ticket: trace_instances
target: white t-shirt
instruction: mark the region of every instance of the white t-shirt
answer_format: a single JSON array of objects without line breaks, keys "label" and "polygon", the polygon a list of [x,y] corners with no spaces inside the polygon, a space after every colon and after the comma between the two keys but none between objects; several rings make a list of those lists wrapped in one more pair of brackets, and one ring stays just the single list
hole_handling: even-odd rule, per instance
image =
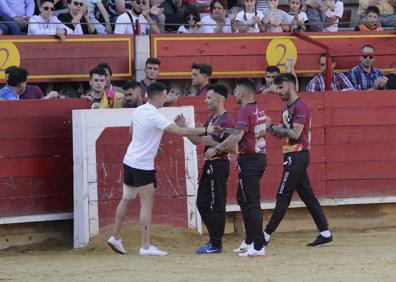
[{"label": "white t-shirt", "polygon": [[[243,11],[239,11],[236,17],[236,21],[238,21],[244,24],[252,24],[253,22],[252,18],[255,16],[255,13],[250,13]],[[255,24],[255,27],[249,27],[248,31],[246,32],[256,32],[254,33],[260,32],[258,25],[259,24]],[[258,16],[260,20],[262,20],[264,16],[262,12],[261,11],[257,11],[257,16]],[[244,15],[246,15],[246,21],[244,16]]]},{"label": "white t-shirt", "polygon": [[132,15],[132,18],[134,22],[134,26],[136,24],[136,20],[138,20],[140,27],[140,34],[147,34],[148,21],[147,23],[147,21],[141,13],[138,17],[133,14],[133,13],[128,12],[124,13],[117,18],[115,25],[114,34],[134,34],[133,26],[130,20],[130,18],[127,13],[129,13]]},{"label": "white t-shirt", "polygon": [[28,31],[28,35],[55,35],[58,28],[59,29],[65,29],[67,34],[72,34],[75,32],[65,25],[55,16],[51,16],[47,22],[39,15],[38,15],[31,17],[29,20]]},{"label": "white t-shirt", "polygon": [[[207,16],[201,19],[202,26],[201,28],[201,32],[204,33],[214,33],[214,30],[217,26],[217,24],[215,20],[214,21],[210,15]],[[223,33],[232,33],[231,26],[230,18],[228,17],[227,16],[225,25],[223,28]]]},{"label": "white t-shirt", "polygon": [[344,7],[344,5],[342,1],[338,1],[336,2],[335,3],[335,8],[333,9],[329,9],[323,14],[327,17],[325,18],[336,16],[338,18],[335,23],[328,27],[325,27],[324,30],[326,32],[337,32],[338,30],[338,23],[340,18],[342,18]]},{"label": "white t-shirt", "polygon": [[177,31],[177,33],[199,33],[203,32],[200,30],[203,28],[199,28],[196,32],[193,32],[193,29],[187,28],[183,25],[180,25]]},{"label": "white t-shirt", "polygon": [[[278,9],[277,9],[272,13],[273,18],[282,23],[287,24],[288,19],[288,15],[285,11]],[[271,25],[271,20],[270,23],[266,25],[266,26],[265,30],[268,32],[283,32],[282,25],[276,26]],[[266,9],[263,13],[265,18],[265,16],[271,11],[268,9]]]},{"label": "white t-shirt", "polygon": [[[300,11],[298,15],[299,23],[303,23],[308,20],[307,15],[305,12],[301,11]],[[291,24],[294,18],[294,15],[288,14],[287,19],[289,25]]]},{"label": "white t-shirt", "polygon": [[132,140],[128,147],[127,151],[124,157],[123,163],[133,168],[145,170],[154,170],[154,160],[157,153],[164,129],[172,123],[162,115],[158,109],[148,102],[147,103],[137,108],[133,115],[132,126],[133,126],[132,135]]}]

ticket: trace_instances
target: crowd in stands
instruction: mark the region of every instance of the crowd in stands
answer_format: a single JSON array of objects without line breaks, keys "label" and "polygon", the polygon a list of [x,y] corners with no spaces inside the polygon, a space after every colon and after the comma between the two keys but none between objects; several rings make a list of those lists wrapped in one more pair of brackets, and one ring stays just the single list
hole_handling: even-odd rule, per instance
[{"label": "crowd in stands", "polygon": [[[223,33],[307,31],[330,32],[338,31],[338,24],[343,15],[344,5],[341,0],[290,0],[287,8],[279,8],[279,0],[214,0],[210,1],[192,0],[188,1],[180,0],[0,0],[0,35],[18,35],[26,33],[30,35],[54,35],[62,39],[67,34],[141,34],[170,32],[189,33]],[[358,14],[360,18],[359,24],[355,27],[355,31],[380,31],[386,28],[396,28],[396,0],[359,0]]]},{"label": "crowd in stands", "polygon": [[[145,63],[144,78],[139,82],[130,80],[125,82],[121,87],[113,86],[112,81],[112,69],[107,63],[101,63],[90,70],[89,89],[80,97],[90,99],[92,108],[126,108],[137,107],[147,101],[147,88],[158,79],[160,72],[160,61],[156,58],[148,58]],[[346,74],[334,71],[335,67],[335,62],[331,60],[331,90],[335,92],[341,91],[382,90],[396,89],[396,72],[391,73],[387,76],[380,70],[374,67],[375,57],[375,48],[370,45],[364,45],[361,49],[360,63],[354,67]],[[42,99],[63,98],[57,91],[51,91],[45,96],[38,86],[27,85],[28,73],[25,69],[12,66],[5,70],[6,85],[0,89],[0,100]],[[191,67],[191,81],[184,90],[169,85],[167,106],[175,101],[178,96],[206,96],[207,89],[214,80],[211,80],[212,66],[204,63],[194,63]],[[277,89],[273,82],[275,78],[281,73],[279,68],[275,66],[268,66],[264,78],[256,83],[256,94],[277,94]],[[325,91],[326,64],[327,60],[326,54],[322,54],[318,59],[320,73],[314,76],[305,89],[299,91],[312,92],[321,92]],[[286,72],[294,75],[298,79],[294,69],[294,62],[292,58],[288,58],[286,64]],[[296,89],[300,87],[297,82]]]}]

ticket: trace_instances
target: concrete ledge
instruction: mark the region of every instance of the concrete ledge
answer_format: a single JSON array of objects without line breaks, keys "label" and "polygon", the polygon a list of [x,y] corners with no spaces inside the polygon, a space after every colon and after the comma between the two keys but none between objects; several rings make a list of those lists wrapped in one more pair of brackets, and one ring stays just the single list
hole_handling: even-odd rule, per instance
[{"label": "concrete ledge", "polygon": [[9,217],[0,217],[0,225],[5,224],[23,223],[36,222],[49,221],[68,220],[73,219],[73,213],[56,213],[54,214],[34,215],[23,216]]}]

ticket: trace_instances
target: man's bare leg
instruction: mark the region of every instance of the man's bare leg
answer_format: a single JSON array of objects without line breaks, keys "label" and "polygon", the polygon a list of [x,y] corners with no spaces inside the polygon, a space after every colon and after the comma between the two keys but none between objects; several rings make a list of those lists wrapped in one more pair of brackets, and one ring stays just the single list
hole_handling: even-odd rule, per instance
[{"label": "man's bare leg", "polygon": [[112,236],[113,235],[117,240],[120,238],[120,234],[121,228],[125,218],[125,216],[132,201],[132,200],[136,198],[138,188],[130,186],[123,184],[123,196],[117,207],[115,219],[115,223]]},{"label": "man's bare leg", "polygon": [[149,184],[138,188],[138,192],[140,200],[141,205],[140,210],[140,214],[139,218],[141,230],[141,248],[147,249],[150,245],[150,236],[151,224],[152,212],[153,200],[155,189],[153,184]]}]

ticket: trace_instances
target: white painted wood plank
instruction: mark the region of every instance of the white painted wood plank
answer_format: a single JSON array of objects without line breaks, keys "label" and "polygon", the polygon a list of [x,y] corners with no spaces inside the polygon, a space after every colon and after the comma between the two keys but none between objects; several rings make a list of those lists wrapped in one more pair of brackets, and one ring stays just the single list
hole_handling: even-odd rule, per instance
[{"label": "white painted wood plank", "polygon": [[5,217],[0,217],[0,225],[3,224],[28,223],[31,222],[56,221],[61,220],[70,220],[74,218],[73,213],[57,213],[53,214],[32,215],[25,216]]}]

